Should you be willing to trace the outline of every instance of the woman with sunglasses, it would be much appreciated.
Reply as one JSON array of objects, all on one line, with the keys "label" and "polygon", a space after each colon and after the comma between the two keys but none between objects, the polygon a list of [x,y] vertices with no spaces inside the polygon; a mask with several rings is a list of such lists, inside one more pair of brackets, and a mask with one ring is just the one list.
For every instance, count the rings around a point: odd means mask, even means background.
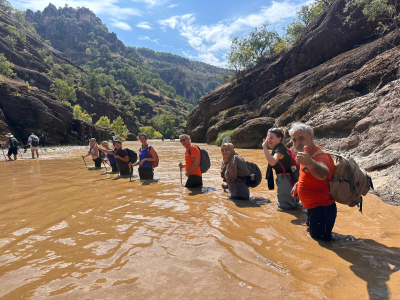
[{"label": "woman with sunglasses", "polygon": [[[276,180],[277,188],[277,203],[278,207],[285,210],[289,210],[295,207],[297,200],[291,196],[292,185],[290,175],[291,177],[291,158],[287,151],[288,150],[282,143],[285,134],[281,128],[272,128],[268,130],[267,136],[262,145],[266,159],[267,159],[268,163],[266,178],[268,181],[268,189],[273,190],[274,188],[273,173],[272,169],[274,169],[277,176]],[[272,153],[269,152],[268,147],[272,149]]]},{"label": "woman with sunglasses", "polygon": [[222,145],[221,149],[221,153],[223,158],[221,168],[221,176],[224,182],[222,186],[224,190],[228,189],[231,194],[231,197],[236,200],[248,200],[250,195],[249,189],[246,183],[246,177],[250,175],[250,172],[245,162],[237,153],[234,149],[234,144],[227,142]]},{"label": "woman with sunglasses", "polygon": [[131,164],[129,165],[135,166],[139,165],[138,172],[139,172],[140,180],[144,180],[148,179],[153,180],[154,175],[153,162],[153,161],[157,161],[158,157],[153,147],[148,145],[147,140],[147,136],[144,132],[139,135],[139,139],[141,143],[142,144],[140,149],[139,150],[139,159],[135,164]]}]

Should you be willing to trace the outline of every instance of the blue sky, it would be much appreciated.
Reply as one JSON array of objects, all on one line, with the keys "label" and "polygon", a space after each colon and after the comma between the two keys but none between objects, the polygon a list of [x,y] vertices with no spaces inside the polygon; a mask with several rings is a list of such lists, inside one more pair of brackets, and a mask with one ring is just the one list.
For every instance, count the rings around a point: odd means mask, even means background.
[{"label": "blue sky", "polygon": [[[51,3],[58,7],[67,4],[71,7],[87,7],[97,14],[107,26],[110,32],[115,32],[120,40],[126,45],[138,47],[147,47],[156,51],[169,52],[192,59],[227,68],[226,56],[229,52],[231,38],[246,36],[252,28],[268,23],[281,34],[282,28],[293,20],[296,12],[306,1],[297,0],[275,1],[267,1],[249,0],[245,1],[209,0],[198,1],[188,0],[130,0],[126,1],[110,0],[51,0]],[[34,11],[44,9],[49,2],[41,0],[20,0],[11,2],[13,7],[23,10],[30,8]]]}]

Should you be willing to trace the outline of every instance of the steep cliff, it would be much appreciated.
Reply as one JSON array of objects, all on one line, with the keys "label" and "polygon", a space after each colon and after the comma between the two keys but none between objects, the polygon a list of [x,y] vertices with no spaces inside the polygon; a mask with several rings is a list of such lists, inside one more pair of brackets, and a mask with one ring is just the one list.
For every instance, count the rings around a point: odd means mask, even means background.
[{"label": "steep cliff", "polygon": [[213,143],[219,132],[235,129],[231,141],[238,147],[260,147],[262,139],[266,134],[267,129],[276,126],[282,126],[287,130],[292,122],[298,121],[307,122],[315,128],[315,134],[320,145],[353,153],[359,163],[371,173],[378,192],[384,200],[391,203],[400,204],[400,190],[397,184],[400,176],[399,127],[399,118],[395,118],[400,106],[399,84],[400,74],[399,66],[400,46],[399,31],[394,31],[383,37],[373,34],[377,24],[363,19],[360,11],[355,12],[354,17],[361,20],[352,26],[342,24],[345,17],[343,10],[345,2],[341,0],[336,0],[315,20],[308,26],[299,42],[287,52],[265,61],[234,82],[225,85],[205,96],[189,116],[187,126],[188,131],[193,141]]}]

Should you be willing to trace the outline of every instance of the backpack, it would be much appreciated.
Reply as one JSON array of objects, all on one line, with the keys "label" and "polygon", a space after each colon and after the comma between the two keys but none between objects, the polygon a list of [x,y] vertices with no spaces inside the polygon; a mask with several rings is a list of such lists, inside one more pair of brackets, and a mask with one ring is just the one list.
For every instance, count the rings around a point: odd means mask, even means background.
[{"label": "backpack", "polygon": [[126,148],[124,149],[128,152],[129,160],[130,163],[136,163],[137,159],[137,153],[134,151],[130,149]]},{"label": "backpack", "polygon": [[[290,180],[292,186],[294,186],[297,181],[298,183],[299,176],[300,166],[297,162],[297,156],[293,151],[292,149],[288,148],[287,151],[287,153],[291,159],[291,168],[292,172],[290,174],[292,175],[287,178]],[[280,160],[278,161],[282,169],[282,174],[288,175],[281,161]]]},{"label": "backpack", "polygon": [[99,150],[98,153],[99,151],[99,157],[102,159],[106,158],[106,153],[103,152]]},{"label": "backpack", "polygon": [[17,148],[19,145],[19,143],[16,138],[12,137],[13,138],[9,138],[9,147],[12,148]]},{"label": "backpack", "polygon": [[[206,173],[210,167],[211,163],[210,164],[210,159],[207,151],[203,149],[200,149],[197,145],[193,145],[198,148],[200,152],[200,160],[199,164],[201,172],[202,173]],[[191,152],[189,147],[189,155],[191,155]]]},{"label": "backpack", "polygon": [[[154,150],[156,154],[156,160],[154,161],[152,161],[152,167],[154,168],[158,167],[159,161],[159,157],[156,151]],[[147,149],[147,151],[149,158],[152,158],[151,153],[150,151],[152,147],[150,146],[148,146]],[[142,149],[139,149],[139,153],[140,151]]]},{"label": "backpack", "polygon": [[[250,176],[246,176],[245,180],[248,187],[253,188],[257,187],[261,182],[262,180],[262,174],[258,166],[255,164],[251,162],[246,161],[247,167],[248,167],[250,172]],[[254,180],[251,179],[251,175],[254,175]]]},{"label": "backpack", "polygon": [[34,147],[38,147],[39,145],[39,138],[32,136],[31,137],[32,141],[31,142],[31,146]]},{"label": "backpack", "polygon": [[352,207],[360,205],[360,210],[362,213],[362,196],[365,196],[372,187],[373,190],[373,184],[370,176],[365,171],[360,168],[353,158],[349,155],[339,154],[341,153],[329,150],[320,150],[312,155],[312,158],[321,153],[326,153],[336,157],[334,172],[331,180],[327,179],[326,180],[329,184],[331,197],[337,202]]}]

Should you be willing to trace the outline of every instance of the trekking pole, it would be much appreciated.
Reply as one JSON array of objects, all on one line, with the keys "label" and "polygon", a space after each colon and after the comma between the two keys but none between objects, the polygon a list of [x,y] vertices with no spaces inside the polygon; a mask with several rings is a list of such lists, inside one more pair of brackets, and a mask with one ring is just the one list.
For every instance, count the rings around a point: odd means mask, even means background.
[{"label": "trekking pole", "polygon": [[104,161],[103,159],[103,164],[106,170],[107,173],[107,169]]},{"label": "trekking pole", "polygon": [[86,168],[87,166],[87,165],[84,157],[82,157],[84,161]]},{"label": "trekking pole", "polygon": [[182,169],[180,166],[180,176],[181,184],[183,187],[182,176]]},{"label": "trekking pole", "polygon": [[130,183],[131,181],[133,170],[132,169],[132,165],[129,165],[130,171]]},{"label": "trekking pole", "polygon": [[7,160],[6,156],[4,152],[4,148],[2,148],[2,150],[6,163],[7,161]]}]

